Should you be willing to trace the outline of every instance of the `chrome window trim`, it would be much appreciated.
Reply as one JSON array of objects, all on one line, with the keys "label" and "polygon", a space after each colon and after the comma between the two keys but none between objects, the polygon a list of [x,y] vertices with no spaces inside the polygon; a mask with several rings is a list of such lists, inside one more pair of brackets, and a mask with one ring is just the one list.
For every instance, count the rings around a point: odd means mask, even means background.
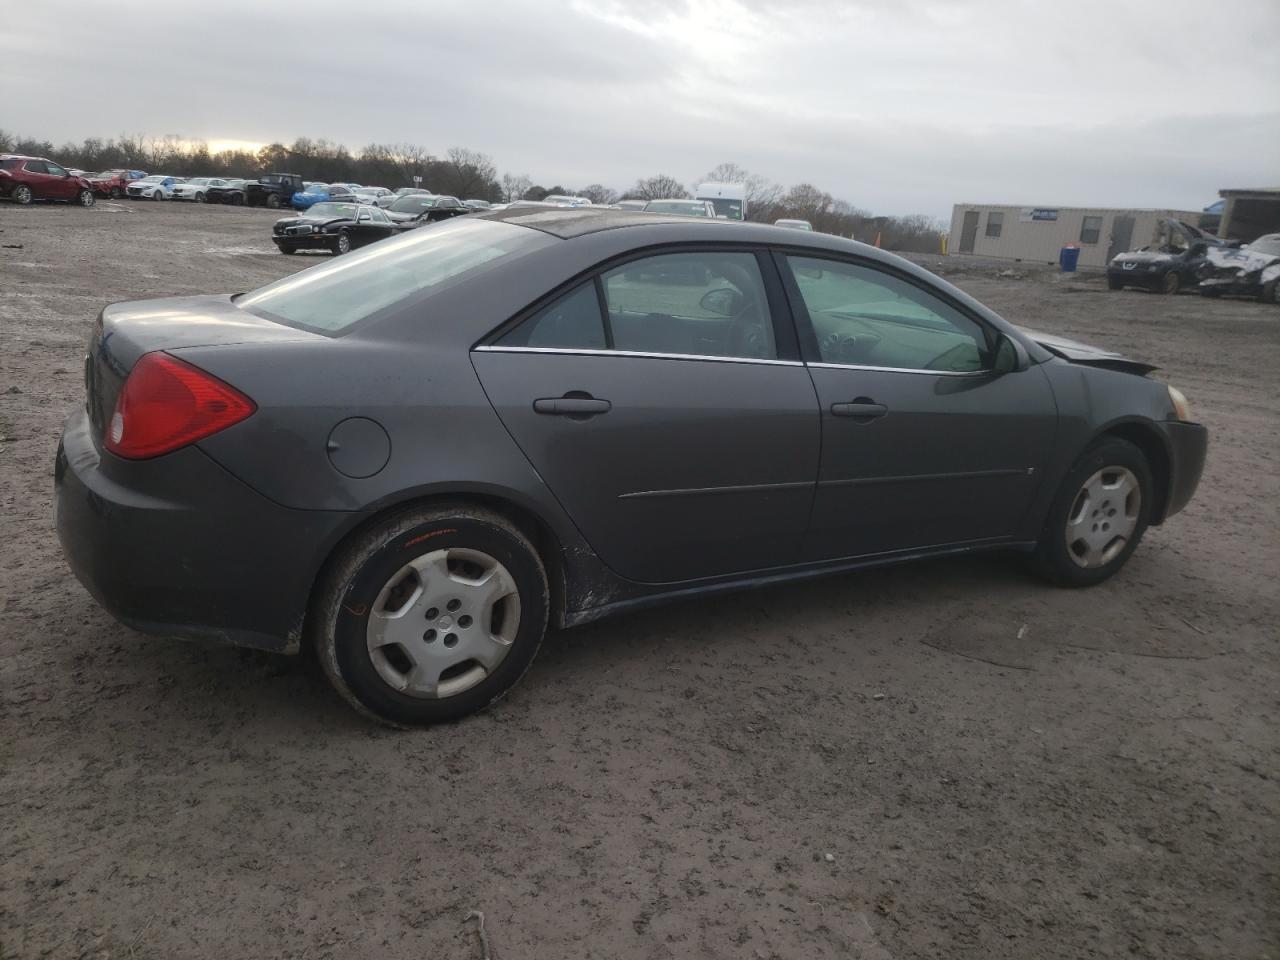
[{"label": "chrome window trim", "polygon": [[474,347],[474,351],[509,353],[547,354],[624,357],[705,361],[800,367],[804,366],[803,361],[772,359],[684,354],[584,348],[545,348],[487,345]]},{"label": "chrome window trim", "polygon": [[807,365],[814,368],[827,369],[846,369],[895,373],[918,374],[937,376],[964,377],[973,377],[990,376],[992,370],[966,371],[946,371],[912,368],[902,368],[868,365],[831,363],[832,362],[814,362]]}]

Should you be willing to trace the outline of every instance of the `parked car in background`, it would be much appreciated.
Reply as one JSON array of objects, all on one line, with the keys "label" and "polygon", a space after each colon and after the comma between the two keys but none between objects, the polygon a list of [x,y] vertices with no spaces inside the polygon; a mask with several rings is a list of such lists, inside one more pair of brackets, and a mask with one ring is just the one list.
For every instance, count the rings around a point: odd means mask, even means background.
[{"label": "parked car in background", "polygon": [[488,201],[481,199],[465,199],[460,202],[469,209],[475,211],[483,211],[492,209],[492,204]]},{"label": "parked car in background", "polygon": [[247,184],[245,190],[247,204],[251,206],[263,206],[274,209],[287,205],[294,194],[304,190],[302,178],[298,175],[282,173],[270,173],[260,177],[257,182],[252,181]]},{"label": "parked car in background", "polygon": [[330,196],[330,186],[324,183],[316,182],[307,183],[303,190],[294,193],[290,200],[290,206],[297,210],[304,210],[316,203],[328,200]]},{"label": "parked car in background", "polygon": [[245,179],[232,178],[223,180],[220,184],[208,186],[206,193],[206,202],[233,205],[244,205],[246,201],[246,191],[249,181]]},{"label": "parked car in background", "polygon": [[[491,704],[525,674],[548,628],[568,627],[660,602],[922,558],[999,550],[1023,552],[1049,582],[1079,589],[1102,583],[1125,567],[1149,527],[1166,523],[1192,500],[1206,459],[1207,436],[1182,395],[1139,360],[1015,327],[959,289],[902,257],[821,233],[594,209],[513,208],[416,230],[246,293],[111,304],[94,323],[85,369],[86,397],[66,419],[54,466],[57,531],[67,563],[93,596],[123,622],[147,632],[299,653],[306,644],[344,700],[365,714],[403,726],[455,720]],[[972,602],[990,604],[1000,586],[979,583]],[[662,278],[709,273],[699,288]],[[377,208],[324,204],[372,218]]]},{"label": "parked car in background", "polygon": [[386,210],[387,215],[393,223],[402,228],[413,228],[429,222],[436,222],[472,212],[454,197],[430,194],[407,194],[396,199]]},{"label": "parked car in background", "polygon": [[185,180],[175,185],[171,199],[197,202],[202,203],[207,202],[207,195],[210,188],[223,186],[227,182],[220,178],[211,178],[199,177]]},{"label": "parked car in background", "polygon": [[634,211],[643,211],[647,205],[648,201],[632,199],[621,200],[615,205],[618,209]]},{"label": "parked car in background", "polygon": [[181,178],[163,175],[151,175],[131,182],[126,186],[126,195],[132,199],[146,199],[158,201],[171,199],[176,185],[181,182]]},{"label": "parked car in background", "polygon": [[1225,294],[1255,298],[1263,302],[1280,304],[1280,234],[1268,234],[1238,248],[1210,247],[1198,272],[1198,291],[1211,298]]},{"label": "parked car in background", "polygon": [[382,209],[349,200],[340,202],[324,201],[315,204],[299,216],[278,220],[273,227],[272,239],[281,253],[290,254],[303,249],[327,249],[337,255],[393,235],[396,228]]},{"label": "parked car in background", "polygon": [[383,206],[378,202],[384,198],[389,199],[394,196],[389,189],[382,187],[359,187],[352,190],[356,200],[361,203],[365,204]]},{"label": "parked car in background", "polygon": [[96,195],[116,199],[123,198],[126,194],[127,187],[130,182],[141,179],[147,176],[146,171],[121,169],[114,169],[88,175],[90,185]]},{"label": "parked car in background", "polygon": [[85,207],[92,207],[95,202],[95,195],[89,181],[83,177],[73,176],[63,167],[47,159],[15,155],[4,155],[0,160],[0,197],[7,197],[17,205],[26,205],[38,200],[73,202]]},{"label": "parked car in background", "polygon": [[1220,240],[1183,221],[1162,218],[1159,223],[1160,234],[1154,242],[1137,250],[1117,254],[1107,266],[1107,281],[1110,289],[1117,290],[1130,286],[1171,295],[1198,284],[1198,274],[1211,247],[1220,248],[1239,245]]},{"label": "parked car in background", "polygon": [[547,195],[541,202],[562,206],[578,207],[583,206],[591,206],[592,202],[589,198],[569,195]]},{"label": "parked car in background", "polygon": [[661,199],[649,201],[644,205],[643,210],[652,213],[663,213],[675,215],[710,218],[714,219],[716,215],[714,206],[708,201],[692,199]]},{"label": "parked car in background", "polygon": [[775,226],[806,231],[812,231],[813,227],[809,221],[801,219],[792,219],[784,218],[773,221]]}]

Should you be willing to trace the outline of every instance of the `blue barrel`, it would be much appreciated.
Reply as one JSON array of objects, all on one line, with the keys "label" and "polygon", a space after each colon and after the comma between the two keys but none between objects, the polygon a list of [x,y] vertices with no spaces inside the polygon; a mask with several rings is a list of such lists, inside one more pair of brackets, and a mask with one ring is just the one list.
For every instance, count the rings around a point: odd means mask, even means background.
[{"label": "blue barrel", "polygon": [[1081,248],[1073,244],[1069,244],[1061,248],[1059,260],[1060,266],[1062,272],[1076,272]]}]

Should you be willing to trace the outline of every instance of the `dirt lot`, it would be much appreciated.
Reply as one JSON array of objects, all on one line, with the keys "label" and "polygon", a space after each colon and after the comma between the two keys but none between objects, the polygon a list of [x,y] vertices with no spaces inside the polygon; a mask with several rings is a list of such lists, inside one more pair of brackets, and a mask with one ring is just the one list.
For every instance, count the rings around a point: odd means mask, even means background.
[{"label": "dirt lot", "polygon": [[113,623],[63,567],[50,521],[51,467],[61,418],[81,399],[81,355],[92,317],[108,300],[247,289],[309,262],[272,252],[267,211],[103,202],[96,209],[0,208],[0,957],[480,958],[473,910],[483,911],[493,958],[541,958],[1280,957],[1280,737],[1277,573],[1280,569],[1280,310],[1255,303],[1107,292],[1099,276],[1064,278],[1044,268],[948,261],[943,272],[1013,320],[1119,349],[1160,364],[1214,431],[1207,474],[1191,507],[1149,538],[1121,576],[1086,593],[1047,589],[1006,557],[937,562],[675,606],[552,636],[523,684],[493,711],[455,726],[402,734],[369,726],[332,694],[314,664],[143,637]]}]

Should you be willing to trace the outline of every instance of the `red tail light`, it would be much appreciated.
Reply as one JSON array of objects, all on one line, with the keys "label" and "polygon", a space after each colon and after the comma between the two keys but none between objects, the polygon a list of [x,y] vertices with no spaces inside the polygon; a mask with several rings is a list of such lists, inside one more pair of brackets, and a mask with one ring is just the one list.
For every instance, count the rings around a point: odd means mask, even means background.
[{"label": "red tail light", "polygon": [[140,358],[128,376],[119,394],[114,413],[108,426],[105,446],[112,454],[131,459],[144,459],[159,456],[195,442],[243,420],[257,410],[254,402],[231,386],[199,368],[162,352],[152,352]]}]

